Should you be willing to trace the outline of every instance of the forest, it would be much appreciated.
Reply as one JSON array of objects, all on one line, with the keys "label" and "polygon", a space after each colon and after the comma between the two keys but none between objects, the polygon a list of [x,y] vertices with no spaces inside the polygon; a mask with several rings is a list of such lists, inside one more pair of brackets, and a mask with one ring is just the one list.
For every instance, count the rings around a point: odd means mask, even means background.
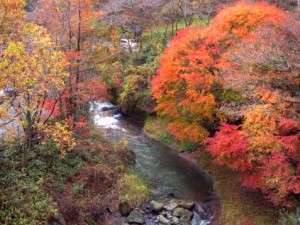
[{"label": "forest", "polygon": [[46,0],[0,0],[0,225],[300,225],[300,0]]}]

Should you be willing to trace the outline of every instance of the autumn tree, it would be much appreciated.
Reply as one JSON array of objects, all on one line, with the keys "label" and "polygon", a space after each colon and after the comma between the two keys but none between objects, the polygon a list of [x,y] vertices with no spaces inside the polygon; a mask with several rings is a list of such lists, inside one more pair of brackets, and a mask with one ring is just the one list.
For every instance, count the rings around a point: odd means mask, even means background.
[{"label": "autumn tree", "polygon": [[300,123],[299,121],[282,117],[271,107],[263,106],[257,106],[254,110],[252,109],[245,113],[245,121],[241,126],[225,124],[221,126],[215,136],[207,140],[208,149],[214,158],[216,163],[220,165],[226,166],[240,173],[242,185],[250,189],[260,190],[265,194],[266,198],[276,205],[281,205],[291,207],[294,205],[300,192],[299,180],[300,181],[299,171]]},{"label": "autumn tree", "polygon": [[[299,68],[298,64],[300,47],[299,36],[300,23],[292,17],[288,17],[286,22],[278,25],[267,24],[258,28],[247,38],[237,45],[234,50],[228,52],[225,56],[229,63],[223,69],[224,73],[222,77],[224,87],[235,90],[242,96],[243,100],[239,105],[222,104],[221,111],[226,114],[229,110],[243,115],[242,125],[238,128],[243,135],[247,145],[237,139],[228,143],[226,136],[220,136],[225,131],[223,126],[214,138],[209,139],[209,149],[219,163],[232,167],[236,162],[244,165],[233,169],[242,172],[242,184],[247,187],[261,190],[273,204],[291,206],[295,203],[295,196],[299,194],[299,159],[300,139],[299,124],[300,96],[299,89],[300,85]],[[233,151],[236,145],[242,145],[244,150],[236,153],[236,157],[232,154],[226,154],[227,151]],[[230,163],[225,161],[235,161]]]},{"label": "autumn tree", "polygon": [[68,74],[66,71],[67,62],[62,52],[55,50],[55,46],[46,30],[36,25],[28,23],[22,27],[18,41],[11,40],[1,53],[2,57],[0,63],[0,88],[4,90],[12,90],[1,98],[1,119],[3,122],[0,127],[14,123],[16,126],[21,125],[21,134],[24,134],[25,144],[25,148],[31,148],[34,144],[39,142],[42,137],[43,129],[47,128],[51,123],[51,118],[55,105],[49,110],[45,110],[45,104],[48,99],[58,99],[61,91],[64,87],[64,81]]},{"label": "autumn tree", "polygon": [[12,38],[12,36],[16,37],[17,36],[17,32],[24,21],[25,12],[24,14],[25,1],[23,0],[9,1],[5,0],[1,0],[0,3],[0,32],[1,36],[0,39],[0,43],[1,45],[10,38]]},{"label": "autumn tree", "polygon": [[[82,83],[86,82],[97,85],[99,87],[103,85],[98,75],[98,79],[97,84],[95,83],[97,74],[94,74],[95,71],[93,65],[89,64],[89,56],[91,52],[97,48],[99,44],[95,37],[95,26],[100,13],[95,7],[95,1],[89,0],[45,1],[40,1],[34,13],[34,21],[48,29],[50,33],[62,51],[64,51],[70,63],[69,66],[69,75],[66,89],[64,91],[64,98],[60,100],[62,112],[68,117],[75,119],[78,117],[78,110],[86,100],[86,95],[81,95],[83,92],[82,87],[88,85],[88,83],[84,84]],[[101,97],[103,92],[97,94]],[[94,80],[91,82],[88,80],[90,79]],[[93,90],[93,86],[89,88]]]},{"label": "autumn tree", "polygon": [[[292,206],[294,196],[299,194],[299,101],[299,44],[299,22],[285,12],[273,6],[263,3],[239,3],[224,9],[215,17],[207,28],[190,28],[179,31],[163,54],[158,72],[152,83],[152,91],[157,103],[157,112],[169,121],[168,130],[179,140],[203,141],[208,135],[216,121],[224,122],[215,136],[206,141],[209,151],[214,157],[218,164],[227,166],[241,173],[243,186],[261,190],[274,204]],[[273,180],[271,171],[276,171],[276,176]]]},{"label": "autumn tree", "polygon": [[227,9],[223,11],[214,19],[209,27],[204,29],[200,28],[192,28],[183,30],[178,33],[164,53],[161,60],[161,65],[158,71],[158,75],[153,79],[153,94],[156,99],[158,104],[157,109],[161,115],[167,115],[171,122],[169,127],[174,135],[183,139],[182,133],[190,134],[185,138],[192,138],[193,141],[202,140],[207,136],[207,129],[213,120],[216,103],[216,97],[212,91],[220,79],[218,75],[221,67],[226,63],[222,58],[222,54],[238,40],[243,38],[248,35],[254,29],[261,24],[270,23],[279,23],[284,18],[284,14],[279,10],[271,6],[261,4],[255,5],[249,5],[242,3],[238,5]]}]

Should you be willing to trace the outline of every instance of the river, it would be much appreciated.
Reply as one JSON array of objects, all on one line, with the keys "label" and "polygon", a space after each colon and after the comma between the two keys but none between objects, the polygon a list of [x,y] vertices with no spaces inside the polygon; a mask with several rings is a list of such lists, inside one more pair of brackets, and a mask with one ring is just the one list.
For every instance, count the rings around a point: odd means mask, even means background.
[{"label": "river", "polygon": [[[136,162],[133,168],[138,174],[147,180],[152,191],[153,198],[158,198],[164,196],[174,196],[177,198],[191,200],[206,205],[210,205],[214,198],[214,192],[211,178],[206,173],[202,171],[193,163],[179,156],[176,152],[165,145],[148,137],[139,126],[129,121],[116,111],[114,112],[114,107],[111,103],[105,102],[95,102],[90,106],[93,117],[92,117],[95,125],[102,131],[104,135],[110,142],[115,143],[124,140],[128,143],[128,149],[134,152],[136,156]],[[210,224],[210,221],[203,221],[198,224]]]}]

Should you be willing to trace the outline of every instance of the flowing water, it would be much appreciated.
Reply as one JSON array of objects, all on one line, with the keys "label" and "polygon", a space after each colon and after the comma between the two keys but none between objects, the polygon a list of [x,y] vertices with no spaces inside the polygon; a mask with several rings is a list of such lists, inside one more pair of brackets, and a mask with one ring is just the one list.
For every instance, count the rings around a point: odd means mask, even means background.
[{"label": "flowing water", "polygon": [[[107,102],[94,102],[91,106],[91,110],[94,122],[97,127],[101,129],[107,139],[114,143],[124,140],[128,143],[128,149],[134,152],[136,156],[136,162],[134,166],[134,170],[147,180],[154,196],[158,197],[163,196],[173,195],[179,198],[191,200],[196,202],[207,203],[211,202],[214,195],[213,194],[212,181],[207,175],[192,163],[181,157],[167,146],[148,137],[144,134],[141,128],[125,119],[123,116],[116,111],[114,112],[114,106]],[[201,221],[194,225],[201,225],[210,224],[208,221],[198,220]]]}]

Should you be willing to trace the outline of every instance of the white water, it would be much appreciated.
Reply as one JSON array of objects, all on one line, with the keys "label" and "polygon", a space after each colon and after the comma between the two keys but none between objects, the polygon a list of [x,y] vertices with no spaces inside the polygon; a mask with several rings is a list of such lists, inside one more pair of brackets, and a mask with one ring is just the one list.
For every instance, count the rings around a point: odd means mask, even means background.
[{"label": "white water", "polygon": [[103,110],[107,108],[112,108],[115,106],[108,102],[98,103],[100,102],[93,102],[95,103],[91,103],[91,105],[90,109],[93,114],[93,118],[94,122],[95,125],[101,127],[105,129],[118,129],[123,131],[126,132],[126,130],[121,127],[120,126],[120,122],[119,118],[122,116],[119,114],[113,115],[112,116],[110,112],[104,112]]},{"label": "white water", "polygon": [[[91,104],[91,111],[95,125],[102,131],[109,142],[116,143],[125,139],[128,144],[128,149],[134,152],[136,156],[136,161],[134,168],[139,174],[147,180],[151,188],[152,194],[157,197],[166,196],[171,193],[180,198],[187,199],[206,204],[210,204],[213,194],[212,182],[209,177],[194,165],[180,157],[172,150],[160,143],[149,138],[143,133],[142,129],[124,119],[121,114],[115,111],[115,107],[110,103],[94,102],[96,103]],[[192,225],[207,225],[211,224],[211,218],[203,219],[198,215],[193,220]]]}]

